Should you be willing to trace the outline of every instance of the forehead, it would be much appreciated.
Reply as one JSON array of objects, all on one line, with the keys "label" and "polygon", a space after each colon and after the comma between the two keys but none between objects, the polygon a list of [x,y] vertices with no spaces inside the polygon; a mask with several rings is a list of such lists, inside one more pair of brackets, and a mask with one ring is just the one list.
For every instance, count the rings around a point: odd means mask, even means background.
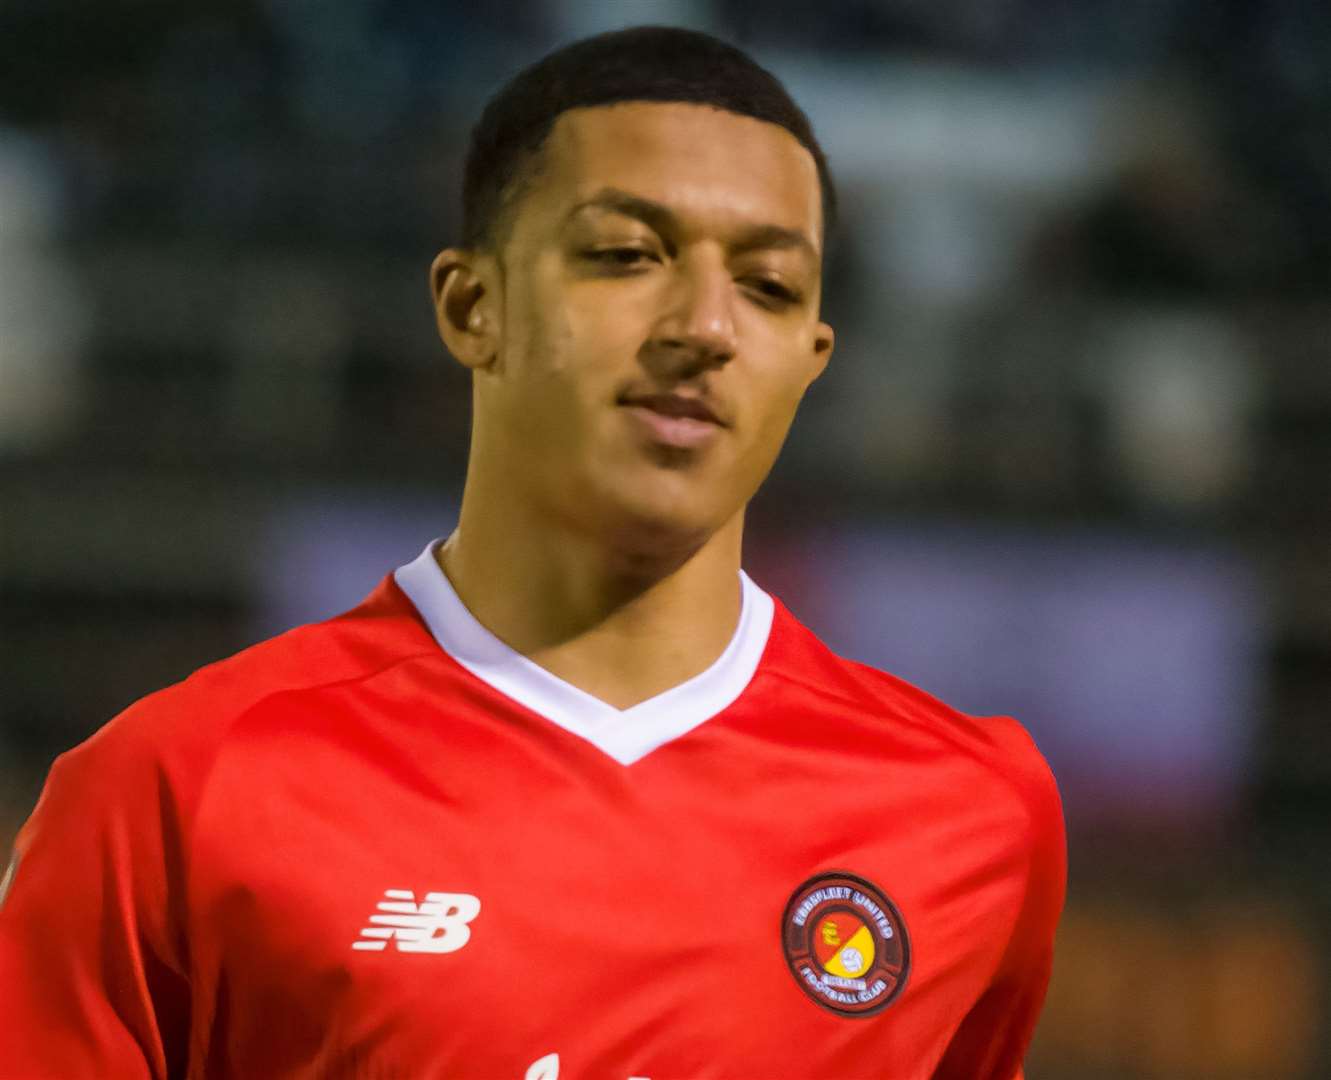
[{"label": "forehead", "polygon": [[544,148],[538,199],[546,213],[558,215],[607,186],[664,204],[686,222],[705,228],[733,225],[771,224],[803,232],[816,242],[821,236],[821,188],[814,158],[793,135],[778,125],[703,105],[635,102],[570,110],[559,117]]}]

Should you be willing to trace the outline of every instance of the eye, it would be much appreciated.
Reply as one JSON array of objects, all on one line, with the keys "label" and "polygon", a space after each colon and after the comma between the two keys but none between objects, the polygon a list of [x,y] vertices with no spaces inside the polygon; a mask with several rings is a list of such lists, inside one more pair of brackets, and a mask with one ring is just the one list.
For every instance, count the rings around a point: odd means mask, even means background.
[{"label": "eye", "polygon": [[621,269],[632,268],[646,263],[659,261],[659,257],[653,252],[645,249],[621,246],[607,248],[593,249],[583,252],[582,256],[589,261],[611,269]]},{"label": "eye", "polygon": [[775,306],[787,306],[801,301],[801,294],[775,279],[759,277],[745,278],[745,284],[755,292],[766,302]]}]

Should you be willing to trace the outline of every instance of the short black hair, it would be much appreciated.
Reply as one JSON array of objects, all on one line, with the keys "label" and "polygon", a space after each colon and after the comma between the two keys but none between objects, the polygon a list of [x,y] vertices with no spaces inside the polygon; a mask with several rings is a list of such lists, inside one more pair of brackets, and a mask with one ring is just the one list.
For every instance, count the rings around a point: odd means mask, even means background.
[{"label": "short black hair", "polygon": [[542,147],[559,116],[570,109],[627,102],[699,103],[775,124],[789,131],[814,157],[820,182],[825,236],[831,233],[836,214],[836,193],[828,164],[808,119],[777,78],[736,47],[708,34],[676,27],[640,26],[581,39],[552,53],[518,73],[490,99],[472,132],[463,183],[463,244],[471,249],[500,251],[508,236],[510,208],[517,202]]}]

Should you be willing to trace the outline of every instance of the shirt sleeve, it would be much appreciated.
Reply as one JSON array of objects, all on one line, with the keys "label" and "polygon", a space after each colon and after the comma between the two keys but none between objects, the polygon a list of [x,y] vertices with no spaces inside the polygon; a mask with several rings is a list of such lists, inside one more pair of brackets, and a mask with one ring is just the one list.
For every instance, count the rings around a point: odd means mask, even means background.
[{"label": "shirt sleeve", "polygon": [[1050,965],[1047,960],[1033,963],[1024,978],[1010,978],[993,984],[962,1022],[934,1075],[934,1080],[1022,1080],[1022,1062],[1033,1034],[1048,983]]},{"label": "shirt sleeve", "polygon": [[1023,1080],[1023,1059],[1030,1044],[1046,996],[1053,965],[1055,933],[1065,899],[1067,863],[1065,824],[1056,782],[1041,758],[1028,786],[1030,811],[1029,850],[1022,906],[1000,967],[989,985],[961,1023],[934,1074],[932,1080]]},{"label": "shirt sleeve", "polygon": [[183,1074],[189,1000],[178,919],[173,917],[171,896],[179,896],[180,866],[173,798],[168,782],[130,725],[114,722],[83,745],[57,759],[33,815],[19,833],[5,895],[0,898],[0,1071],[9,1080],[106,1077],[118,1080],[160,1080]]}]

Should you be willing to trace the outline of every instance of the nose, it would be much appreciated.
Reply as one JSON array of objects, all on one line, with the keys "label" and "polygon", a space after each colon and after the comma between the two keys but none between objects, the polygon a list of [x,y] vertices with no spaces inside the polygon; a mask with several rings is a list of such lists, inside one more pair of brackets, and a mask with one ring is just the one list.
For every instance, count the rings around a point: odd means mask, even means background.
[{"label": "nose", "polygon": [[676,265],[676,273],[664,312],[654,328],[645,350],[649,364],[660,377],[687,378],[724,365],[735,356],[738,346],[733,308],[734,286],[729,270],[720,258],[699,254],[687,261],[682,258]]}]

